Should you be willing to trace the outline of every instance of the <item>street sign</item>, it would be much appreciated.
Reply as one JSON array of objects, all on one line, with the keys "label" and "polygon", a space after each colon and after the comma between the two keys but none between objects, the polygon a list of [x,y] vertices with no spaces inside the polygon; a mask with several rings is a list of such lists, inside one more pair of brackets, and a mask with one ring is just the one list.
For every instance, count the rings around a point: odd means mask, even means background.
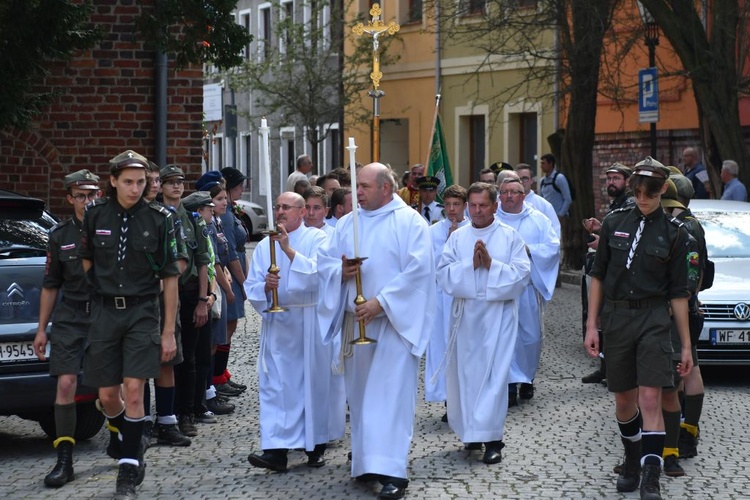
[{"label": "street sign", "polygon": [[657,68],[651,67],[639,70],[638,80],[639,92],[639,123],[656,123],[659,119],[659,96]]}]

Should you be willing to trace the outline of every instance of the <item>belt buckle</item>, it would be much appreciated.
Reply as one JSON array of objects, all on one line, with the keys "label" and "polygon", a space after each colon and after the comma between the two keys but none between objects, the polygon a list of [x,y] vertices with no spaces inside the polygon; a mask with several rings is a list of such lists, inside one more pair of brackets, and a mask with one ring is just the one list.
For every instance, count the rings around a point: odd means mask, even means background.
[{"label": "belt buckle", "polygon": [[630,300],[628,302],[630,310],[631,309],[640,309],[640,300]]},{"label": "belt buckle", "polygon": [[119,297],[114,297],[114,300],[115,308],[119,310],[123,310],[127,308],[126,298],[123,296],[117,296]]},{"label": "belt buckle", "polygon": [[91,301],[85,301],[84,311],[86,315],[90,314],[90,309]]}]

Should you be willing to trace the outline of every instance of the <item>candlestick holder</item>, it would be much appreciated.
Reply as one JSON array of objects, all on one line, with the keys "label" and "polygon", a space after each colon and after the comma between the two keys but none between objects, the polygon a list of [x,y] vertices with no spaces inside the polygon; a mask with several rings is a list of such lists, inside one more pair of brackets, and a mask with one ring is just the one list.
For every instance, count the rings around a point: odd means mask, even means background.
[{"label": "candlestick holder", "polygon": [[[366,336],[365,324],[364,320],[359,320],[359,337],[356,339],[350,342],[350,344],[357,345],[364,345],[376,343],[377,341]],[[367,299],[364,298],[362,290],[361,270],[361,266],[359,266],[355,275],[356,291],[357,294],[354,300],[354,304],[358,306],[365,303]],[[362,263],[368,257],[358,257],[353,259],[347,259],[348,264]]]},{"label": "candlestick holder", "polygon": [[[270,238],[280,233],[274,230],[269,230],[262,233],[269,236],[269,241],[270,257],[271,263],[267,271],[271,274],[278,275],[281,269],[277,266],[276,259],[275,242]],[[272,306],[262,312],[275,313],[288,311],[289,310],[280,306],[278,300],[278,289],[272,289]]]}]

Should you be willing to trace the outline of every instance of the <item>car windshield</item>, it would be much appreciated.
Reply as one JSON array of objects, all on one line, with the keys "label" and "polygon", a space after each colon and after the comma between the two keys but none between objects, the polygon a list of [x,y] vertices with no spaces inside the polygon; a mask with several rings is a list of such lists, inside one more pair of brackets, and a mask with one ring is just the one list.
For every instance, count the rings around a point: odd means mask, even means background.
[{"label": "car windshield", "polygon": [[734,257],[750,257],[750,212],[721,211],[694,212],[704,229],[709,258]]}]

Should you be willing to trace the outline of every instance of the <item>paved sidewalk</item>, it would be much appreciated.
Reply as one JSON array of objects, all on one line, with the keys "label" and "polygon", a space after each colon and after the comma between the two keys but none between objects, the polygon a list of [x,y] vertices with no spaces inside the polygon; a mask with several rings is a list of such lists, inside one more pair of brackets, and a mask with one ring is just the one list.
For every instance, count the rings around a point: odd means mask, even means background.
[{"label": "paved sidewalk", "polygon": [[[508,412],[503,463],[489,467],[481,462],[481,452],[467,453],[447,425],[439,421],[445,410],[441,404],[424,403],[421,392],[410,459],[410,483],[407,499],[438,499],[637,498],[637,494],[618,495],[611,467],[620,459],[621,449],[614,420],[612,398],[601,385],[583,385],[579,379],[596,365],[584,355],[581,345],[579,287],[570,284],[562,284],[547,311],[545,348],[535,398]],[[230,364],[235,379],[251,386],[246,395],[235,399],[238,410],[215,425],[199,425],[200,434],[189,448],[152,447],[147,454],[147,478],[138,490],[140,499],[206,498],[255,499],[363,499],[375,497],[380,486],[359,484],[350,478],[350,465],[347,461],[348,439],[334,444],[327,453],[328,465],[321,469],[308,469],[302,452],[290,452],[290,471],[281,475],[250,467],[246,460],[248,454],[259,449],[256,363],[259,319],[247,306],[249,316],[235,336]],[[688,477],[662,480],[664,498],[748,498],[750,494],[750,469],[746,466],[750,439],[746,426],[750,418],[750,385],[746,377],[722,376],[720,371],[709,384],[701,427],[703,437],[697,458],[682,461]],[[106,432],[76,447],[75,464],[77,480],[56,491],[45,488],[41,480],[54,464],[54,451],[36,424],[15,418],[0,417],[0,498],[112,498],[117,466],[105,456]]]}]

